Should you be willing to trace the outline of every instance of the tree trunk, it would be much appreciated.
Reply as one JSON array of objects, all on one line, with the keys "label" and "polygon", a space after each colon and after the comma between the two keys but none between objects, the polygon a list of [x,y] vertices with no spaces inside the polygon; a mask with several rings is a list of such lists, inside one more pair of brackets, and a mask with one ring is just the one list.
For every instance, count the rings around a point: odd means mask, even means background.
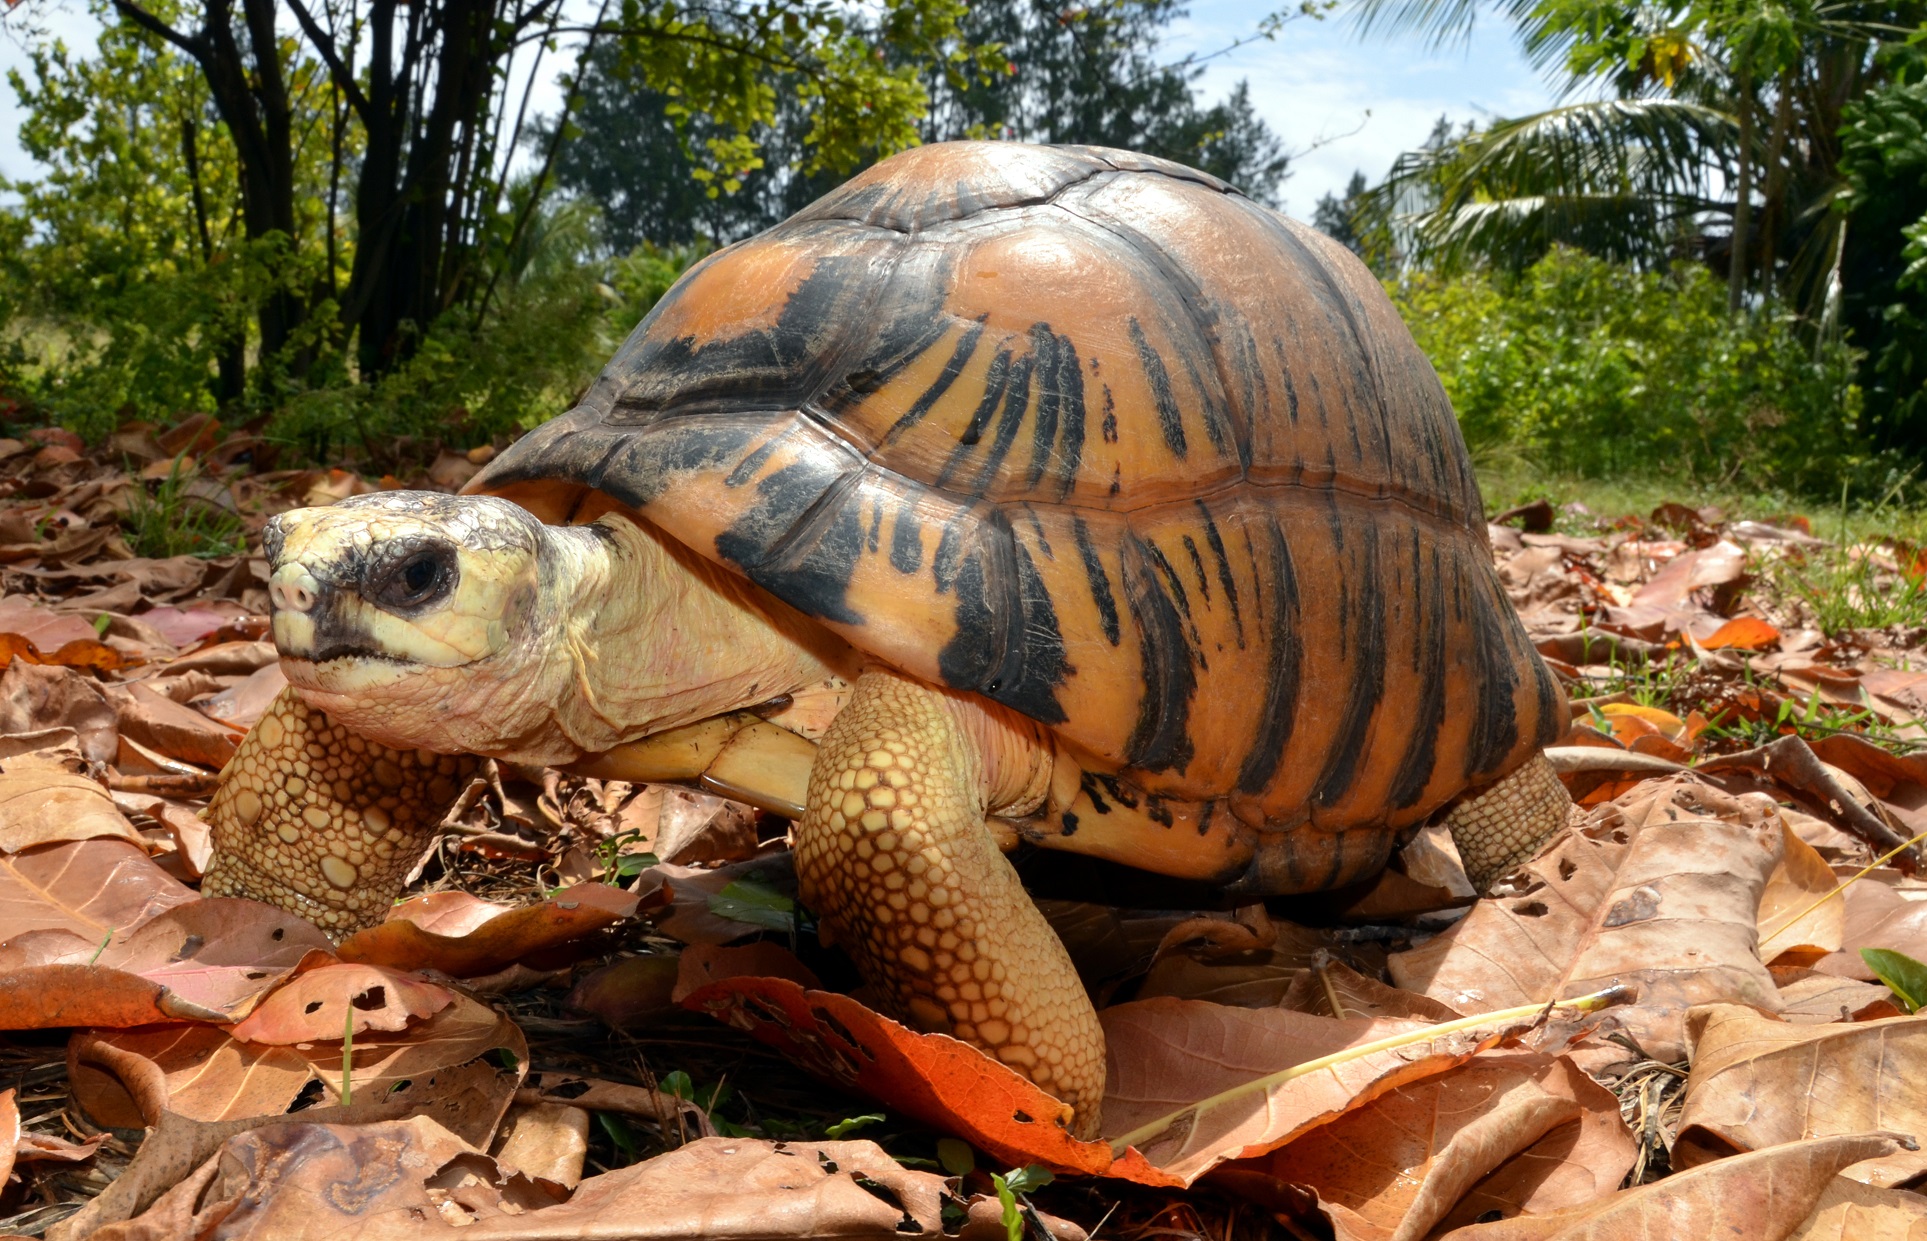
[{"label": "tree trunk", "polygon": [[1752,186],[1753,107],[1750,70],[1742,70],[1737,101],[1740,124],[1736,205],[1734,212],[1729,261],[1729,313],[1736,314],[1741,310],[1744,297]]}]

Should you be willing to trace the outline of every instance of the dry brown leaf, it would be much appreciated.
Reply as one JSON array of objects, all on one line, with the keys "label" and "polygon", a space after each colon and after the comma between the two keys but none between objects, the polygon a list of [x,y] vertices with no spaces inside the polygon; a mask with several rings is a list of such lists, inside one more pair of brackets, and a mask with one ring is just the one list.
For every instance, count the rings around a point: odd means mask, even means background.
[{"label": "dry brown leaf", "polygon": [[241,734],[199,712],[168,699],[144,683],[136,682],[115,688],[122,734],[171,758],[212,770],[220,770],[233,756]]},{"label": "dry brown leaf", "polygon": [[99,837],[116,838],[140,847],[143,843],[139,834],[116,807],[109,793],[92,779],[54,768],[11,764],[0,775],[0,852],[17,853],[26,848],[61,841],[76,841]]},{"label": "dry brown leaf", "polygon": [[[1588,1203],[1615,1192],[1636,1158],[1636,1144],[1620,1117],[1617,1099],[1567,1059],[1528,1052],[1488,1052],[1446,1073],[1392,1090],[1263,1158],[1220,1167],[1213,1180],[1250,1193],[1254,1177],[1273,1190],[1299,1185],[1315,1190],[1320,1205],[1346,1212],[1346,1235],[1377,1241],[1419,1241],[1450,1215],[1469,1221],[1488,1211],[1550,1211]],[[1273,1192],[1260,1201],[1285,1199],[1285,1193]]]},{"label": "dry brown leaf", "polygon": [[121,1028],[168,1020],[226,1021],[240,1017],[305,959],[328,959],[330,942],[319,930],[291,913],[250,900],[196,900],[166,910],[127,932],[115,932],[98,944],[68,930],[52,928],[22,933],[0,947],[0,994],[11,1000],[4,1008],[7,1025],[22,1029],[85,1025]]},{"label": "dry brown leaf", "polygon": [[112,1031],[80,1031],[70,1040],[68,1050],[69,1079],[75,1099],[99,1125],[132,1129],[160,1123],[162,1111],[206,1122],[285,1113],[314,1075],[307,1061],[291,1048],[241,1042],[219,1027],[204,1025],[176,1025]]},{"label": "dry brown leaf", "polygon": [[1334,943],[1331,932],[1274,920],[1277,939],[1267,948],[1209,960],[1192,951],[1166,951],[1155,961],[1136,991],[1139,999],[1168,998],[1202,1000],[1218,1004],[1255,1008],[1274,1007],[1282,1002],[1300,974]]},{"label": "dry brown leaf", "polygon": [[1376,1017],[1437,1022],[1452,1021],[1464,1015],[1418,993],[1395,988],[1358,972],[1321,950],[1308,968],[1299,971],[1277,1006],[1313,1015],[1342,1018],[1355,1017]]},{"label": "dry brown leaf", "polygon": [[0,922],[10,943],[30,930],[65,930],[97,945],[105,941],[109,932],[127,932],[167,909],[196,900],[194,893],[155,865],[143,850],[122,840],[98,838],[32,847],[0,858]]},{"label": "dry brown leaf", "polygon": [[676,1009],[679,1002],[673,998],[681,968],[676,956],[650,955],[624,958],[589,973],[577,981],[564,1003],[568,1009],[593,1015],[614,1030],[638,1031]]},{"label": "dry brown leaf", "polygon": [[1844,1176],[1836,1176],[1823,1193],[1813,1211],[1796,1232],[1790,1234],[1789,1241],[1927,1241],[1927,1198],[1917,1193],[1870,1186]]},{"label": "dry brown leaf", "polygon": [[531,1178],[548,1181],[571,1190],[580,1182],[588,1145],[590,1113],[582,1107],[553,1103],[518,1104],[512,1107],[491,1152],[498,1165],[518,1171]]},{"label": "dry brown leaf", "polygon": [[1861,948],[1883,948],[1927,961],[1927,898],[1927,889],[1916,888],[1901,890],[1870,877],[1848,885],[1842,897],[1845,906],[1842,950],[1822,958],[1813,965],[1818,971],[1863,981],[1873,981],[1876,977],[1860,955]]},{"label": "dry brown leaf", "polygon": [[819,989],[822,984],[815,974],[785,947],[766,940],[739,946],[690,945],[677,958],[678,969],[675,986],[670,998],[676,1004],[698,989],[726,978],[749,975],[787,979],[809,989]]},{"label": "dry brown leaf", "polygon": [[288,1045],[330,1040],[339,1042],[351,1021],[356,1036],[373,1031],[394,1032],[446,1008],[458,998],[450,990],[395,969],[362,963],[338,963],[310,970],[274,992],[245,1020],[234,1028],[235,1036],[249,1042]]},{"label": "dry brown leaf", "polygon": [[1827,862],[1788,825],[1784,827],[1782,854],[1762,896],[1757,919],[1762,957],[1769,960],[1781,954],[1801,948],[1829,952],[1839,951],[1844,941],[1845,909],[1842,899],[1820,900],[1836,888],[1838,882]]},{"label": "dry brown leaf", "polygon": [[[132,1162],[111,1185],[79,1212],[47,1230],[48,1241],[77,1241],[98,1235],[98,1230],[136,1215],[189,1176],[232,1137],[260,1128],[276,1128],[290,1123],[356,1126],[412,1118],[430,1121],[470,1144],[488,1142],[518,1085],[520,1072],[499,1069],[483,1060],[419,1076],[388,1091],[366,1091],[350,1106],[323,1106],[305,1110],[297,1123],[280,1116],[258,1116],[203,1123],[167,1111],[140,1145]],[[151,1237],[153,1241],[174,1241],[176,1233],[136,1230],[129,1235]]]},{"label": "dry brown leaf", "polygon": [[1795,971],[1798,977],[1786,977],[1777,967],[1775,971],[1781,999],[1780,1019],[1796,1024],[1816,1024],[1840,1021],[1869,1020],[1904,1015],[1891,991],[1884,985],[1868,983],[1809,970]]},{"label": "dry brown leaf", "polygon": [[425,1118],[355,1127],[295,1123],[265,1127],[235,1137],[139,1218],[94,1234],[101,1241],[196,1241],[216,1235],[236,1241],[318,1241],[352,1234],[359,1241],[407,1241],[441,1235],[526,1241],[574,1241],[587,1236],[627,1241],[663,1238],[942,1238],[943,1177],[903,1168],[872,1142],[779,1143],[741,1138],[705,1139],[647,1161],[583,1181],[566,1203],[555,1203],[532,1184],[505,1177],[492,1160]]},{"label": "dry brown leaf", "polygon": [[[456,995],[453,1002],[433,1015],[397,1031],[374,1030],[354,1036],[351,1084],[354,1099],[378,1098],[398,1084],[465,1065],[498,1050],[509,1052],[515,1068],[511,1076],[518,1087],[527,1070],[528,1052],[525,1035],[514,1021],[469,996]],[[342,1080],[342,1042],[338,1030],[334,1039],[297,1046],[330,1100],[340,1100]],[[500,1111],[482,1133],[492,1132]],[[500,1102],[505,1109],[513,1091]]]},{"label": "dry brown leaf", "polygon": [[[1194,1001],[1155,999],[1116,1006],[1100,1012],[1111,1060],[1102,1120],[1106,1135],[1123,1135],[1278,1071],[1395,1035],[1426,1030],[1430,1023],[1387,1020],[1322,1018],[1282,1009],[1245,1009]],[[1260,1156],[1392,1088],[1444,1072],[1475,1054],[1483,1038],[1479,1033],[1465,1033],[1371,1054],[1264,1089],[1242,1093],[1199,1114],[1187,1113],[1158,1135],[1134,1142],[1146,1163],[1176,1183],[1188,1185],[1224,1161]]]},{"label": "dry brown leaf", "polygon": [[1625,806],[1605,805],[1525,869],[1526,886],[1479,902],[1463,921],[1431,941],[1389,959],[1393,981],[1468,1014],[1574,996],[1620,981],[1638,989],[1636,1004],[1615,1012],[1649,1056],[1668,1061],[1684,1058],[1684,1012],[1695,1004],[1734,1000],[1772,1009],[1779,997],[1755,950],[1759,898],[1778,857],[1785,832],[1776,817],[1767,822],[1751,807],[1686,775],[1649,783]]},{"label": "dry brown leaf", "polygon": [[0,1187],[4,1187],[11,1178],[15,1159],[15,1149],[21,1134],[20,1118],[13,1088],[0,1091]]},{"label": "dry brown leaf", "polygon": [[109,763],[117,756],[118,720],[115,708],[97,683],[68,668],[35,665],[17,659],[0,670],[0,735],[37,732],[54,727],[71,727],[78,735],[83,754],[91,761]]},{"label": "dry brown leaf", "polygon": [[[634,915],[640,906],[637,893],[602,884],[576,884],[535,905],[514,908],[476,921],[481,910],[466,905],[459,914],[447,908],[429,910],[439,926],[466,926],[459,934],[436,933],[411,919],[409,906],[398,906],[396,912],[379,925],[356,932],[339,946],[342,959],[416,969],[433,969],[458,978],[490,974],[513,963],[561,946]],[[654,907],[668,904],[667,893],[658,888],[652,895]]]},{"label": "dry brown leaf", "polygon": [[195,708],[208,717],[233,728],[250,729],[265,713],[273,701],[287,686],[287,679],[276,663],[261,667],[236,684],[194,704]]},{"label": "dry brown leaf", "polygon": [[[1927,1134],[1927,1016],[1830,1025],[1795,1025],[1767,1018],[1745,1007],[1721,1005],[1693,1011],[1688,1024],[1694,1035],[1692,1070],[1673,1154],[1674,1166],[1692,1166],[1734,1154],[1804,1139],[1880,1130]],[[1927,1169],[1927,1153],[1904,1152],[1854,1170],[1855,1179],[1892,1186]]]},{"label": "dry brown leaf", "polygon": [[1787,1144],[1697,1167],[1609,1197],[1588,1206],[1460,1228],[1442,1236],[1439,1241],[1620,1241],[1730,1237],[1756,1241],[1782,1241],[1798,1232],[1842,1167],[1888,1154],[1913,1141],[1899,1134],[1862,1134]]}]

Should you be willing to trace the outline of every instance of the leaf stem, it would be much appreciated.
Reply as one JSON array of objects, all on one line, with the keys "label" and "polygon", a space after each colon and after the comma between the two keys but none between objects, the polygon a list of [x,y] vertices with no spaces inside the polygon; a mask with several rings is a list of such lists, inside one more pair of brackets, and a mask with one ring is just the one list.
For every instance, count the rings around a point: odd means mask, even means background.
[{"label": "leaf stem", "polygon": [[1156,1119],[1109,1140],[1114,1157],[1121,1157],[1129,1147],[1162,1133],[1186,1114],[1199,1114],[1245,1094],[1264,1090],[1351,1060],[1469,1030],[1549,1014],[1551,1010],[1566,1008],[1589,1012],[1619,1002],[1628,996],[1627,988],[1618,984],[1582,997],[1529,1004],[1468,1017],[1419,1029],[1343,1050],[1243,1083]]}]

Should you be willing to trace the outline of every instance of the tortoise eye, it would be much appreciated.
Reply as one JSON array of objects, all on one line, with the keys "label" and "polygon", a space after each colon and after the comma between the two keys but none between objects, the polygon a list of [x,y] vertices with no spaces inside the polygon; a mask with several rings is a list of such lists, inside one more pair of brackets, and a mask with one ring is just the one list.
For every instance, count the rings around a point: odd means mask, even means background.
[{"label": "tortoise eye", "polygon": [[407,609],[418,608],[445,598],[452,592],[459,576],[455,550],[447,545],[437,545],[419,549],[378,571],[365,594],[369,600],[385,607]]}]

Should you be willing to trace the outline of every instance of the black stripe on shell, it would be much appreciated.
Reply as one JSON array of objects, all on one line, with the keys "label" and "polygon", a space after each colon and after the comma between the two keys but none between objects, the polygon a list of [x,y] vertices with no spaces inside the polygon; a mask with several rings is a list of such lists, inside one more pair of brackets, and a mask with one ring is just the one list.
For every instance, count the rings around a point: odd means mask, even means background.
[{"label": "black stripe on shell", "polygon": [[1234,625],[1238,648],[1243,649],[1246,642],[1235,581],[1221,535],[1211,510],[1203,499],[1198,499],[1196,503],[1203,525],[1208,546],[1214,558],[1217,573]]},{"label": "black stripe on shell", "polygon": [[1413,631],[1411,674],[1420,694],[1410,737],[1388,799],[1391,809],[1405,809],[1417,804],[1431,780],[1436,764],[1436,744],[1445,721],[1446,655],[1447,621],[1445,605],[1445,585],[1441,551],[1435,542],[1431,547],[1429,575],[1423,571],[1423,533],[1416,523],[1411,523],[1409,535],[1413,540],[1414,609],[1409,623]]},{"label": "black stripe on shell", "polygon": [[950,688],[980,693],[1043,723],[1057,725],[1067,718],[1055,695],[1070,671],[1049,590],[1003,512],[993,509],[982,515],[974,546],[960,560],[952,583],[956,597],[955,634],[938,654],[939,673]]},{"label": "black stripe on shell", "polygon": [[1105,636],[1112,647],[1120,644],[1119,614],[1108,575],[1092,542],[1088,528],[1081,516],[1073,515],[1073,533]]},{"label": "black stripe on shell", "polygon": [[921,393],[911,407],[891,426],[882,439],[882,445],[887,447],[916,426],[946,393],[960,375],[975,351],[984,334],[984,320],[980,316],[962,335],[944,367],[932,384]]},{"label": "black stripe on shell", "polygon": [[1126,744],[1127,765],[1149,772],[1184,769],[1195,752],[1188,731],[1190,703],[1197,687],[1192,652],[1185,636],[1183,619],[1161,585],[1150,548],[1135,535],[1128,535],[1123,546],[1123,586],[1126,603],[1139,636],[1143,685],[1138,719]]},{"label": "black stripe on shell", "polygon": [[1349,639],[1350,650],[1347,667],[1349,686],[1341,720],[1311,799],[1314,805],[1330,806],[1342,799],[1352,786],[1374,716],[1382,700],[1385,687],[1386,602],[1384,584],[1380,581],[1379,529],[1374,522],[1361,523],[1355,572],[1347,574],[1347,589],[1340,595],[1353,605],[1344,628]]},{"label": "black stripe on shell", "polygon": [[1180,461],[1187,456],[1187,443],[1182,422],[1182,412],[1175,397],[1169,374],[1160,355],[1150,343],[1137,318],[1128,318],[1128,329],[1140,358],[1141,365],[1152,393],[1161,431],[1168,449]]},{"label": "black stripe on shell", "polygon": [[1288,544],[1276,518],[1268,515],[1262,522],[1265,564],[1252,563],[1260,610],[1254,625],[1267,643],[1265,691],[1253,739],[1237,778],[1237,791],[1250,795],[1260,794],[1272,783],[1294,730],[1300,690],[1302,650],[1298,585]]},{"label": "black stripe on shell", "polygon": [[1469,785],[1495,773],[1518,741],[1515,695],[1517,687],[1517,667],[1505,639],[1508,624],[1516,625],[1508,602],[1498,597],[1499,586],[1496,575],[1483,565],[1471,565],[1464,568],[1471,580],[1464,585],[1469,594],[1471,631],[1468,636],[1475,653],[1476,697],[1472,705],[1470,730],[1463,773]]},{"label": "black stripe on shell", "polygon": [[720,556],[739,566],[748,578],[806,614],[836,623],[858,625],[863,619],[848,607],[844,597],[866,543],[861,515],[863,470],[847,470],[813,452],[771,473],[758,483],[759,504],[748,509],[736,523],[717,537],[716,546]]}]

